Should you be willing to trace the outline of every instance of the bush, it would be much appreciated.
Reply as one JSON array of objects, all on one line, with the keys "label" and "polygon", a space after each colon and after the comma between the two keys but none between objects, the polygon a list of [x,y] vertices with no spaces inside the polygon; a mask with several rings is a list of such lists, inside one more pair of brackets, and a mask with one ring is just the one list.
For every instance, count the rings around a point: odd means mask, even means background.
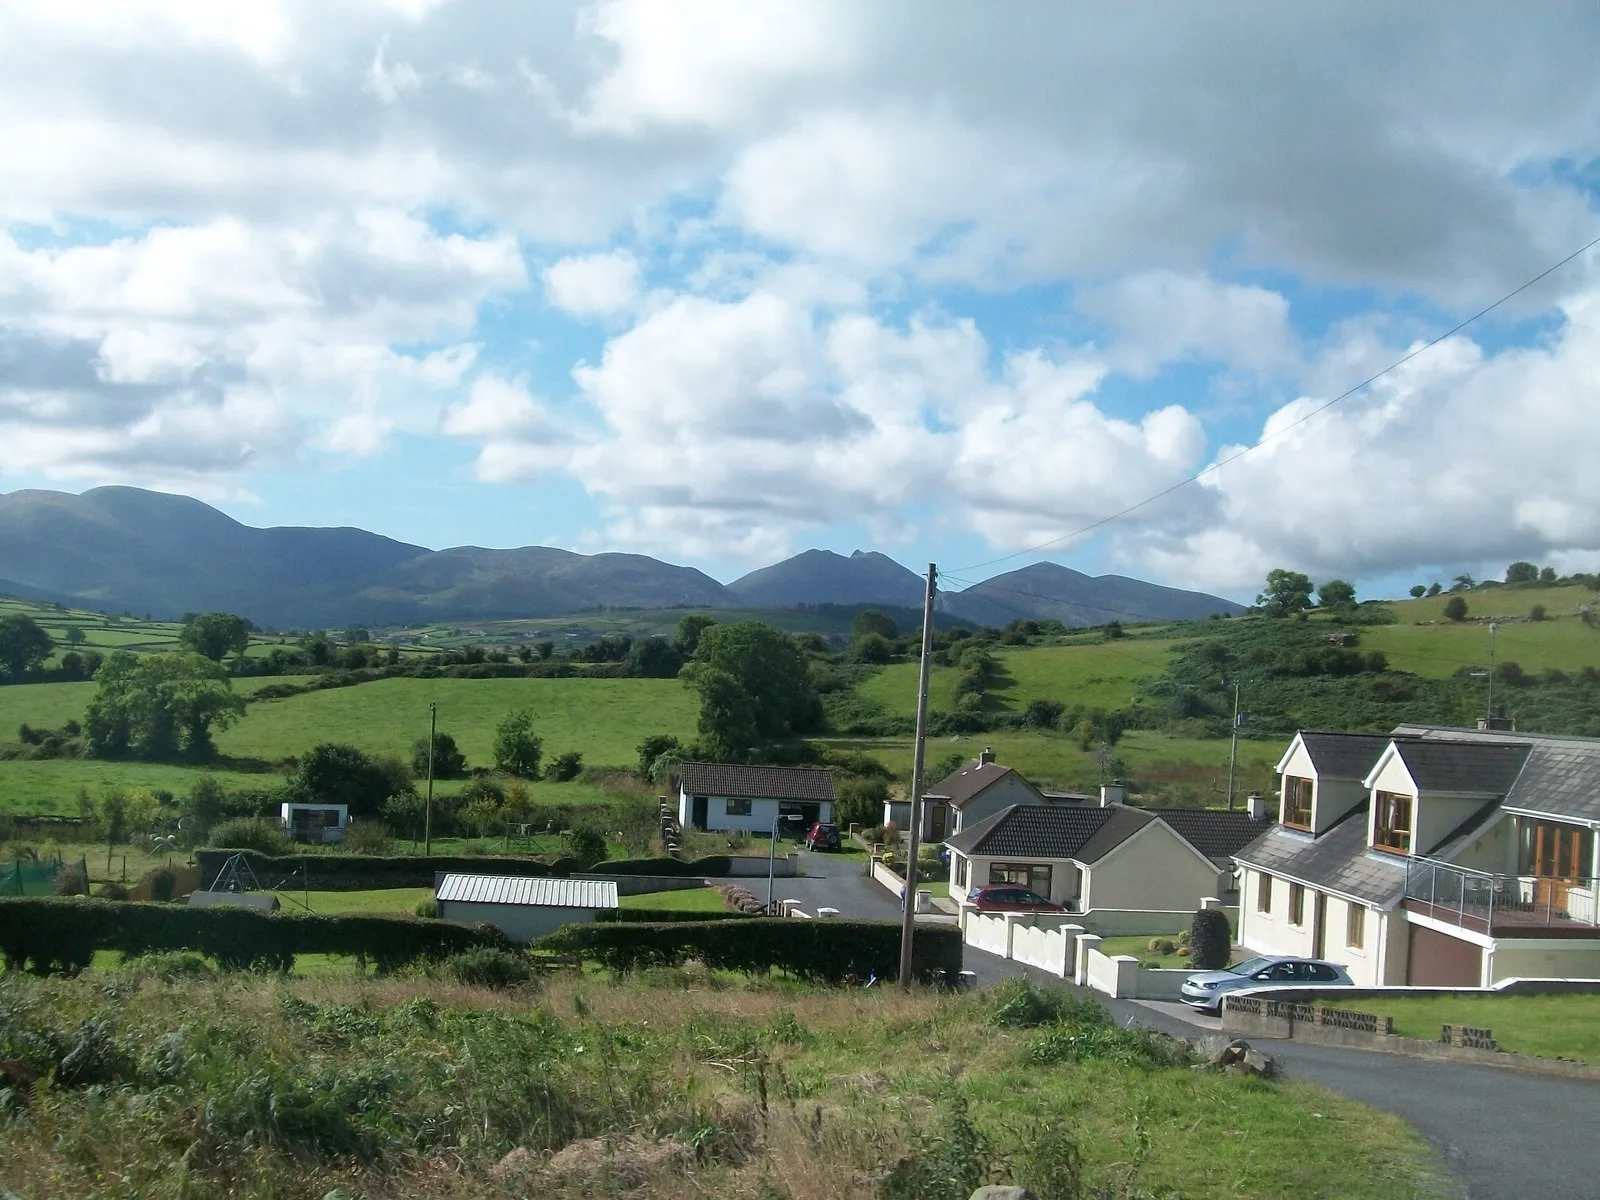
[{"label": "bush", "polygon": [[436,919],[438,915],[438,908],[437,901],[431,898],[424,898],[416,903],[413,909],[413,915],[422,919]]},{"label": "bush", "polygon": [[616,909],[597,911],[595,919],[602,922],[652,923],[694,921],[711,921],[729,919],[743,919],[756,914],[743,911],[710,911],[620,907]]},{"label": "bush", "polygon": [[342,843],[343,848],[350,853],[366,855],[387,855],[392,848],[392,833],[389,825],[374,819],[357,819],[349,825]]},{"label": "bush", "polygon": [[526,955],[517,951],[484,947],[479,947],[452,955],[441,964],[442,971],[460,984],[502,990],[528,983],[532,976],[532,968]]},{"label": "bush", "polygon": [[1030,1028],[1053,1024],[1068,1023],[1083,1024],[1110,1019],[1103,1008],[1091,997],[1074,995],[1059,987],[1040,987],[1025,977],[1005,981],[993,989],[991,995],[996,1004],[989,1018],[991,1025],[1010,1028]]},{"label": "bush", "polygon": [[1193,965],[1202,970],[1219,970],[1228,964],[1231,948],[1231,932],[1226,915],[1221,909],[1202,909],[1195,913],[1191,923],[1189,948]]},{"label": "bush", "polygon": [[147,877],[150,885],[151,900],[164,902],[172,900],[177,887],[177,878],[175,872],[169,868],[162,867],[152,870]]},{"label": "bush", "polygon": [[1451,597],[1444,607],[1443,614],[1449,620],[1458,622],[1464,620],[1468,612],[1468,606],[1466,601],[1460,594]]},{"label": "bush", "polygon": [[290,843],[275,823],[257,817],[253,818],[237,818],[223,822],[212,830],[210,840],[217,845],[243,850],[252,850],[265,855],[283,854],[289,849]]},{"label": "bush", "polygon": [[[801,921],[773,918],[645,923],[616,921],[567,926],[540,940],[539,947],[560,953],[579,954],[621,973],[700,960],[707,968],[764,973],[777,968],[804,979],[838,982],[898,978],[900,927],[898,922],[845,920]],[[918,980],[953,985],[961,970],[962,940],[960,931],[950,926],[916,928],[913,945],[913,974]]]},{"label": "bush", "polygon": [[584,825],[573,829],[567,836],[567,846],[569,854],[586,868],[604,860],[607,852],[606,838],[599,830],[590,825]]},{"label": "bush", "polygon": [[125,901],[129,898],[129,890],[119,882],[107,881],[100,886],[98,894],[101,899]]},{"label": "bush", "polygon": [[56,874],[53,884],[53,893],[57,896],[70,896],[87,895],[89,891],[89,882],[85,869],[81,863],[63,866]]},{"label": "bush", "polygon": [[1532,605],[1529,615],[1532,622],[1541,622],[1547,619],[1547,607],[1541,604]]},{"label": "bush", "polygon": [[581,752],[570,751],[557,756],[551,760],[546,771],[546,779],[556,782],[568,782],[577,778],[583,771]]}]

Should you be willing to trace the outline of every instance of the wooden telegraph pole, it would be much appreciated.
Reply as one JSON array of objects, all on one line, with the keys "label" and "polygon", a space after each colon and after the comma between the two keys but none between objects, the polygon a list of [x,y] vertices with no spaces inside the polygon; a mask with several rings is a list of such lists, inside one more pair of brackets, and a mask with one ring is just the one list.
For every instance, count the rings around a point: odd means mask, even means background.
[{"label": "wooden telegraph pole", "polygon": [[909,990],[912,982],[912,969],[918,851],[922,816],[922,796],[929,679],[931,664],[934,603],[936,592],[937,570],[935,563],[928,566],[923,617],[921,655],[910,804],[910,838],[906,864],[899,969],[899,979],[902,990]]}]

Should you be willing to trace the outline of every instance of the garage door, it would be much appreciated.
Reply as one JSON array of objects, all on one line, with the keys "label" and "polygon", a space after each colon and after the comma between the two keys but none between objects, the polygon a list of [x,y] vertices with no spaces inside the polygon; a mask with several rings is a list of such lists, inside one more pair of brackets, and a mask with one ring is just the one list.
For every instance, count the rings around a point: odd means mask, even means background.
[{"label": "garage door", "polygon": [[1407,983],[1416,986],[1453,986],[1476,987],[1481,986],[1482,950],[1475,944],[1429,929],[1411,924]]}]

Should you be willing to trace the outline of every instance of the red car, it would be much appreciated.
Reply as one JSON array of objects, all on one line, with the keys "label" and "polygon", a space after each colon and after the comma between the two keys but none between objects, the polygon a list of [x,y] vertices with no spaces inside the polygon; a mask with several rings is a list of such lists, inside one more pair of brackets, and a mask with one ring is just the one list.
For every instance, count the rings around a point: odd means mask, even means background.
[{"label": "red car", "polygon": [[839,829],[834,823],[818,823],[813,825],[805,837],[805,843],[808,850],[828,850],[837,851],[841,849],[841,839]]},{"label": "red car", "polygon": [[977,888],[970,892],[968,899],[979,911],[994,912],[1038,912],[1063,913],[1067,911],[1064,907],[1049,900],[1026,888],[1010,884],[996,884]]}]

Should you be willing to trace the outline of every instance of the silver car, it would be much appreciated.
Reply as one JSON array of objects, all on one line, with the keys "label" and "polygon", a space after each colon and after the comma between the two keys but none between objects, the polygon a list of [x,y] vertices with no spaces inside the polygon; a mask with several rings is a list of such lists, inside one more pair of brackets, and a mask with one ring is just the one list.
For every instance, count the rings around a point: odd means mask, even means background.
[{"label": "silver car", "polygon": [[1180,993],[1184,1003],[1214,1014],[1220,1011],[1221,998],[1228,992],[1259,988],[1325,986],[1354,986],[1353,981],[1342,966],[1321,960],[1276,956],[1258,956],[1218,971],[1203,972],[1190,975],[1181,986]]}]

